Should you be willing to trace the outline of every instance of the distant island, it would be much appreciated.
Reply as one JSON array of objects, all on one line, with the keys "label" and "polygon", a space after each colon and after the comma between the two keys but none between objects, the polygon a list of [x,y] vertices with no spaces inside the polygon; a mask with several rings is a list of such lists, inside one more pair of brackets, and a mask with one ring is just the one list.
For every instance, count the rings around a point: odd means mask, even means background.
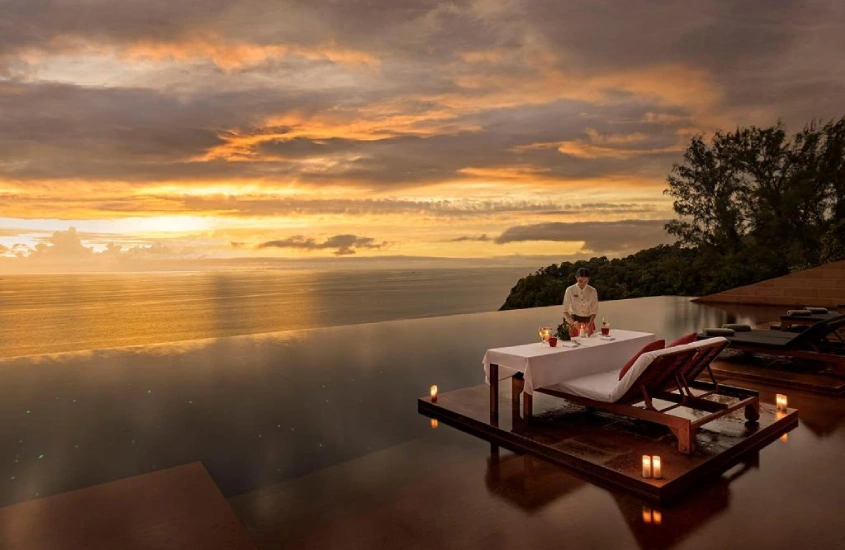
[{"label": "distant island", "polygon": [[681,162],[672,166],[664,193],[674,197],[673,209],[679,218],[665,225],[666,231],[678,240],[672,245],[659,245],[620,259],[599,258],[549,265],[517,281],[500,310],[560,305],[565,288],[573,282],[576,269],[587,266],[603,301],[661,295],[703,296],[836,261],[845,259],[845,118],[823,124],[812,121],[790,138],[780,123],[768,128],[749,127],[726,133],[716,132],[708,144],[701,135],[694,137]]}]

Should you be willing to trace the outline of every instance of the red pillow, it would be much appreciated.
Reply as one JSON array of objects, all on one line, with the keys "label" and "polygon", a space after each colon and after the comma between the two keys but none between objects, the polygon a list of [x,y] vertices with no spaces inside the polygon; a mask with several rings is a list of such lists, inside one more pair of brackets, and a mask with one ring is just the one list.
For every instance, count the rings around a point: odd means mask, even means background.
[{"label": "red pillow", "polygon": [[665,347],[671,347],[681,345],[689,344],[695,342],[697,339],[697,335],[696,331],[691,333],[687,334],[680,337],[667,346]]},{"label": "red pillow", "polygon": [[634,364],[641,355],[647,352],[664,349],[665,345],[665,340],[661,339],[650,343],[645,346],[638,352],[620,369],[619,380],[621,380],[628,371]]}]

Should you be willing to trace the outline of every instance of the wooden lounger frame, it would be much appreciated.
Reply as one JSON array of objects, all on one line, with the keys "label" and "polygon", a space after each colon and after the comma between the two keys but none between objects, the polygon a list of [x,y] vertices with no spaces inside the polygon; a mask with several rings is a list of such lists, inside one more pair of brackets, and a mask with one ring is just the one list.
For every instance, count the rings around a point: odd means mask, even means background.
[{"label": "wooden lounger frame", "polygon": [[[829,367],[832,374],[839,377],[845,377],[845,356],[830,351],[833,346],[841,346],[845,352],[845,345],[841,332],[845,327],[845,315],[841,315],[833,319],[820,322],[799,333],[781,345],[774,343],[761,343],[742,342],[741,337],[750,333],[737,333],[737,339],[728,337],[731,343],[731,349],[747,353],[765,355],[789,357],[819,362]],[[829,348],[825,349],[824,342],[829,343]],[[830,338],[838,341],[831,343]],[[759,331],[750,331],[754,333]]]},{"label": "wooden lounger frame", "polygon": [[[644,371],[620,399],[613,403],[603,402],[569,393],[559,385],[537,388],[535,391],[561,398],[583,405],[638,419],[660,424],[669,428],[678,441],[678,450],[684,454],[691,454],[695,449],[695,435],[699,427],[741,408],[745,409],[745,418],[751,423],[755,423],[759,417],[759,397],[757,392],[718,384],[709,369],[710,362],[729,344],[723,340],[711,346],[703,346],[697,349],[687,349],[658,356]],[[711,413],[692,420],[667,413],[678,406]],[[730,404],[716,402],[703,398],[714,394],[736,397],[737,401]],[[531,396],[525,395],[524,414],[526,421],[531,419]],[[712,382],[697,381],[694,377],[705,370],[709,372]],[[655,399],[671,402],[670,406],[658,410],[654,403]]]}]

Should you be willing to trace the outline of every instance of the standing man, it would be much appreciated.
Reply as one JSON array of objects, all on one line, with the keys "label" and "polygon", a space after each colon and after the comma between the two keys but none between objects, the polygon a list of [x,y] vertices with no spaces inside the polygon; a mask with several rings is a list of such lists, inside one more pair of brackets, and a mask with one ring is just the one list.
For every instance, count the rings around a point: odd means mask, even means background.
[{"label": "standing man", "polygon": [[598,295],[596,289],[588,284],[590,276],[589,270],[585,268],[579,268],[576,272],[576,284],[569,286],[564,293],[563,304],[564,311],[563,316],[570,323],[586,323],[589,327],[590,332],[595,329],[594,320],[598,312]]}]

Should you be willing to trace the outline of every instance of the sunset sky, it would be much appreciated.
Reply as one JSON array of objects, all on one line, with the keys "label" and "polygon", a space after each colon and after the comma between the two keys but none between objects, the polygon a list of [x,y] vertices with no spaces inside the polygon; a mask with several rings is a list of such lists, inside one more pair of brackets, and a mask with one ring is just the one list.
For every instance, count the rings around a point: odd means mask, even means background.
[{"label": "sunset sky", "polygon": [[355,0],[0,0],[0,269],[7,272],[77,269],[139,269],[191,265],[239,265],[244,258],[331,260],[334,266],[358,257],[403,263],[402,257],[451,258],[470,263],[539,266],[577,257],[624,255],[669,240],[661,227],[673,214],[664,190],[666,176],[694,134],[783,121],[792,132],[813,118],[825,120],[845,116],[845,3],[837,0],[716,2],[513,0],[437,1]]}]

